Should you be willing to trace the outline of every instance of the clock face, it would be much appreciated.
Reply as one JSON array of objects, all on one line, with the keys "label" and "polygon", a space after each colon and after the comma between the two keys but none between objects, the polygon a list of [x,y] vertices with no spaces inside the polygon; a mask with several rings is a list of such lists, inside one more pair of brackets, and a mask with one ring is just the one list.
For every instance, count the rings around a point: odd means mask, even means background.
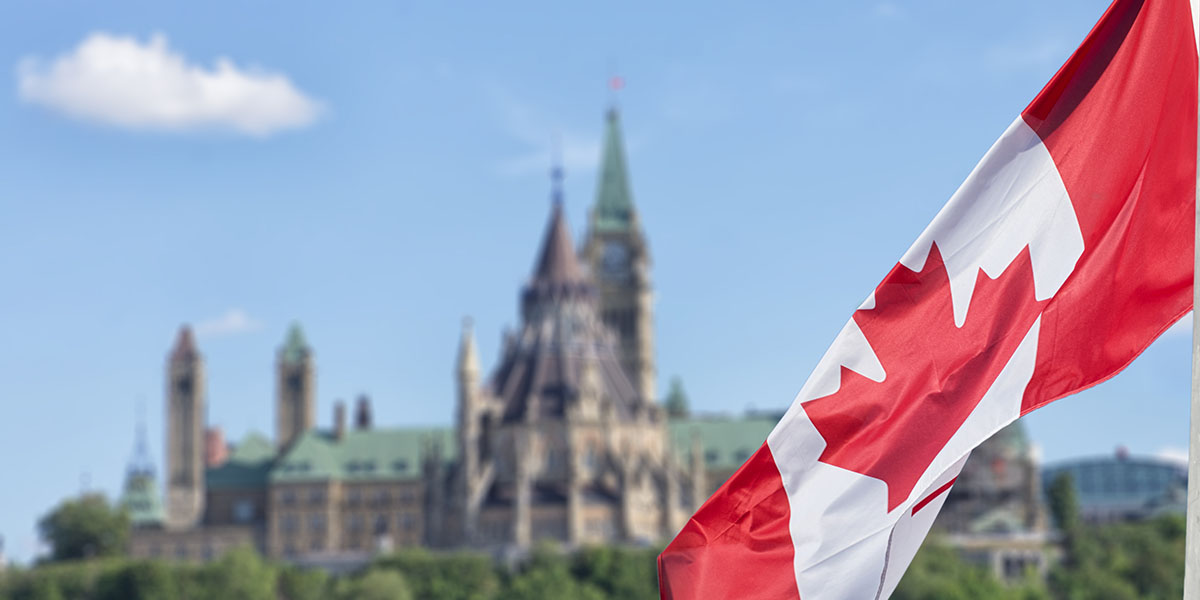
[{"label": "clock face", "polygon": [[614,242],[609,242],[604,245],[602,253],[601,262],[602,268],[605,275],[611,277],[623,276],[628,272],[629,260],[629,253],[628,249],[625,245]]}]

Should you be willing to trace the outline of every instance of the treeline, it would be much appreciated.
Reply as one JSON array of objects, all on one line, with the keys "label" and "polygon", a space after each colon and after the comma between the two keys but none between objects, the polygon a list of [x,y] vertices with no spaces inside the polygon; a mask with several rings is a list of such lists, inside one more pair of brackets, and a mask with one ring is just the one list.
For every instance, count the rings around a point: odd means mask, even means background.
[{"label": "treeline", "polygon": [[597,547],[566,555],[547,548],[536,550],[527,562],[512,570],[496,565],[489,556],[469,554],[436,555],[420,550],[407,550],[381,557],[364,570],[352,575],[333,577],[320,570],[309,570],[267,562],[250,548],[237,549],[206,565],[114,558],[104,558],[44,564],[28,570],[13,570],[0,575],[0,600],[398,600],[421,599],[454,600],[527,600],[554,598],[589,600],[657,598],[655,560],[658,550]]},{"label": "treeline", "polygon": [[[123,556],[128,526],[126,518],[101,497],[89,496],[64,502],[38,524],[52,551],[35,568],[0,571],[0,600],[350,600],[522,600],[526,599],[633,600],[657,598],[656,564],[657,548],[596,547],[565,554],[545,545],[520,564],[511,568],[495,563],[489,555],[465,553],[439,554],[413,549],[379,557],[360,572],[339,576],[268,561],[249,548],[237,549],[207,565],[133,559]],[[1165,516],[1154,520],[1097,527],[1083,525],[1069,480],[1058,480],[1048,490],[1050,508],[1059,533],[1059,542],[1047,549],[1052,561],[1045,574],[1031,572],[1017,582],[999,582],[988,569],[965,561],[958,552],[935,536],[926,541],[892,598],[899,600],[1105,600],[1176,599],[1182,597],[1185,522],[1182,516]]]}]

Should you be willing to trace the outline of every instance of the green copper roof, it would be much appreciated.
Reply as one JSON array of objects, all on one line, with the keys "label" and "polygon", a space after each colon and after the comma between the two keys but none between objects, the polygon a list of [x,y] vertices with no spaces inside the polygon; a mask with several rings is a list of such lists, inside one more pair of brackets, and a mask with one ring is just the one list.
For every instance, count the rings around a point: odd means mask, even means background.
[{"label": "green copper roof", "polygon": [[606,133],[596,200],[593,210],[592,228],[603,231],[626,231],[631,227],[634,208],[625,158],[618,112],[614,109],[608,111]]},{"label": "green copper roof", "polygon": [[308,356],[310,349],[307,343],[302,329],[298,323],[293,323],[289,329],[287,335],[285,342],[281,350],[281,358],[284,362],[293,363],[297,363],[303,360]]},{"label": "green copper roof", "polygon": [[224,464],[206,471],[206,485],[210,488],[240,488],[265,486],[275,453],[272,443],[262,434],[253,432],[246,435],[241,442],[236,445]]},{"label": "green copper roof", "polygon": [[131,471],[127,477],[120,501],[120,505],[129,515],[131,525],[136,527],[145,526],[151,526],[161,524],[164,518],[164,512],[156,481],[152,473],[143,471]]},{"label": "green copper roof", "polygon": [[677,455],[685,464],[692,451],[692,437],[696,432],[700,436],[705,456],[705,462],[708,469],[731,469],[739,467],[765,442],[768,435],[777,423],[777,418],[757,415],[750,415],[745,417],[735,418],[701,418],[673,420],[669,423],[669,430]]},{"label": "green copper roof", "polygon": [[454,430],[447,427],[409,428],[358,430],[347,430],[339,442],[330,431],[311,431],[304,434],[270,472],[271,483],[284,483],[335,480],[374,481],[421,478],[422,474],[423,447],[433,440],[440,441],[443,460],[452,460],[456,455],[456,443]]}]

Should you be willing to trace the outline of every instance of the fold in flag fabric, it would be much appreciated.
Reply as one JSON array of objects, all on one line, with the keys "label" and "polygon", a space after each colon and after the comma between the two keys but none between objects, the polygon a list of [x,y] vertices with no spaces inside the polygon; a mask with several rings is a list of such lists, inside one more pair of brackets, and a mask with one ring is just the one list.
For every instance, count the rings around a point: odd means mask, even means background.
[{"label": "fold in flag fabric", "polygon": [[1076,52],[996,142],[939,214],[845,325],[765,444],[701,507],[658,559],[662,598],[864,599],[889,597],[919,547],[971,450],[1021,415],[1114,376],[1192,307],[1197,128],[1197,42],[1190,0],[1116,0]]}]

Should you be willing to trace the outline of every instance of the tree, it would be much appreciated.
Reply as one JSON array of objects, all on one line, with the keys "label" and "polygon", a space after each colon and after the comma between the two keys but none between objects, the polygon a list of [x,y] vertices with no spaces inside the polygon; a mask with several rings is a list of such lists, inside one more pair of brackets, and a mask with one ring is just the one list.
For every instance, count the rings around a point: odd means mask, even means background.
[{"label": "tree", "polygon": [[574,556],[571,571],[580,582],[595,586],[611,598],[652,600],[659,597],[657,582],[656,557],[662,549],[634,549],[611,546],[597,546],[583,549]]},{"label": "tree", "polygon": [[439,600],[485,600],[493,598],[499,587],[499,581],[491,559],[487,555],[464,553],[435,556],[423,549],[406,549],[379,559],[375,564],[377,568],[395,570],[404,575],[414,595],[419,598],[435,598]]},{"label": "tree", "polygon": [[687,418],[689,414],[689,402],[686,394],[684,390],[681,378],[677,376],[671,379],[669,390],[664,402],[665,407],[669,417],[673,419]]},{"label": "tree", "polygon": [[119,555],[124,554],[129,534],[129,519],[125,513],[114,506],[101,494],[86,494],[75,499],[65,500],[38,522],[40,536],[51,545],[51,551],[48,561],[58,561]]},{"label": "tree", "polygon": [[395,570],[372,569],[359,578],[343,582],[339,589],[337,597],[346,600],[412,600],[414,596],[404,576]]},{"label": "tree", "polygon": [[97,584],[96,600],[173,600],[180,597],[178,586],[171,568],[164,563],[155,561],[134,561],[126,564],[107,573],[100,578]]},{"label": "tree", "polygon": [[292,567],[283,570],[280,574],[278,583],[281,600],[323,600],[328,597],[329,577],[325,571],[304,569]]},{"label": "tree", "polygon": [[257,552],[250,548],[243,546],[229,551],[218,560],[202,569],[197,584],[195,593],[188,596],[214,600],[233,598],[241,600],[275,600],[276,575],[272,566],[264,562]]}]

